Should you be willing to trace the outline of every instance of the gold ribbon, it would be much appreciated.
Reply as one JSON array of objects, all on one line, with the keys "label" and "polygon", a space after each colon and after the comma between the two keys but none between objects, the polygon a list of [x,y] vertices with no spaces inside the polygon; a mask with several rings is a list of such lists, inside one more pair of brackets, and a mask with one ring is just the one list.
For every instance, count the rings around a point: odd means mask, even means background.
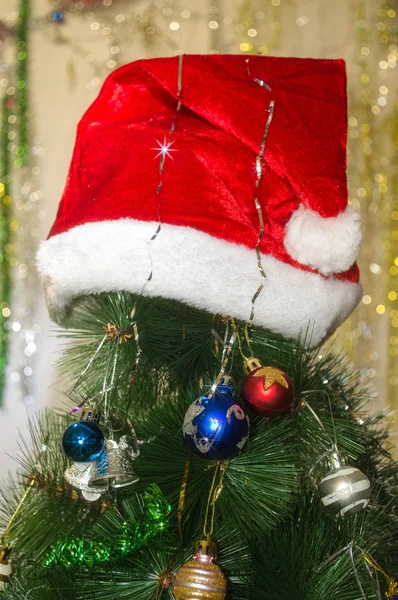
[{"label": "gold ribbon", "polygon": [[[209,494],[207,502],[206,511],[203,529],[203,538],[209,540],[211,539],[214,531],[215,509],[215,505],[221,494],[223,489],[223,482],[226,471],[229,465],[229,460],[224,461],[219,461],[216,463]],[[210,519],[210,525],[208,529],[208,526],[209,517]],[[218,483],[216,482],[218,477]]]},{"label": "gold ribbon", "polygon": [[7,538],[9,537],[9,533],[12,526],[16,518],[23,507],[32,490],[34,485],[36,482],[36,475],[32,475],[30,478],[30,482],[25,492],[17,506],[7,525],[7,526],[0,539],[0,545],[9,547],[8,546]]},{"label": "gold ribbon", "polygon": [[180,489],[179,499],[177,513],[178,530],[179,532],[180,542],[182,542],[183,535],[182,526],[182,517],[185,504],[186,492],[187,482],[189,473],[190,463],[190,453],[187,447],[186,451],[186,455],[184,473],[182,483]]},{"label": "gold ribbon", "polygon": [[132,334],[127,331],[123,330],[119,330],[115,325],[108,323],[104,328],[104,329],[109,341],[117,340],[118,344],[122,344],[126,343],[133,337]]},{"label": "gold ribbon", "polygon": [[136,304],[132,310],[130,316],[132,320],[131,326],[133,327],[134,339],[136,346],[137,351],[135,361],[131,371],[129,381],[132,386],[135,380],[135,376],[140,360],[142,352],[142,349],[139,342],[139,335],[137,322],[134,319],[136,311]]},{"label": "gold ribbon", "polygon": [[362,552],[363,556],[366,562],[373,568],[384,576],[388,584],[388,590],[386,594],[387,598],[391,599],[398,594],[398,582],[394,579],[388,576],[384,570],[374,559],[368,552]]}]

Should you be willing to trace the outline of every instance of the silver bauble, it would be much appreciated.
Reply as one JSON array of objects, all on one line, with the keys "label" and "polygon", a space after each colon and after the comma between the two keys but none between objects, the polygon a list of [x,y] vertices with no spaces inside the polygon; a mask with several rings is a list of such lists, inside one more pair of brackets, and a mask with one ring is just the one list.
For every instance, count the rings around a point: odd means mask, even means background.
[{"label": "silver bauble", "polygon": [[101,489],[104,485],[118,488],[130,486],[138,481],[138,477],[134,471],[133,455],[133,449],[128,436],[123,436],[117,444],[114,440],[107,440],[105,450],[93,465],[92,476],[90,480],[90,491],[95,491]]},{"label": "silver bauble", "polygon": [[319,485],[319,491],[322,503],[330,511],[341,516],[357,514],[365,509],[369,502],[371,485],[369,480],[366,475],[356,468],[351,466],[344,465],[332,469],[321,481]]}]

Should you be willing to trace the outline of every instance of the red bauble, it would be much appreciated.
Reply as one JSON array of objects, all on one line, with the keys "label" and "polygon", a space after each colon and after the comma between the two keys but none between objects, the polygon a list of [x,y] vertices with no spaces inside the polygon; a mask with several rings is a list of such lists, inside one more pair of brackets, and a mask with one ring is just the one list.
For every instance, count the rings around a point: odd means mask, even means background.
[{"label": "red bauble", "polygon": [[242,387],[241,393],[243,398],[257,415],[265,417],[273,417],[281,414],[287,411],[292,406],[294,399],[294,389],[292,381],[287,374],[277,368],[263,365],[259,359],[251,358],[245,362],[244,368],[247,375]]}]

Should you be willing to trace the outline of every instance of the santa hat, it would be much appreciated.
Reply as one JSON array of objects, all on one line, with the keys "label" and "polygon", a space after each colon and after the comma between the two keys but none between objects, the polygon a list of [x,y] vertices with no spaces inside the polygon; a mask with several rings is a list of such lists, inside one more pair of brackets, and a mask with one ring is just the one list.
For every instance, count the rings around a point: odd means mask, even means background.
[{"label": "santa hat", "polygon": [[[255,301],[253,322],[290,338],[312,326],[312,344],[316,344],[343,322],[360,299],[359,273],[355,261],[361,239],[359,215],[347,206],[346,163],[346,77],[344,61],[286,58],[209,55],[141,60],[120,68],[108,77],[98,97],[79,122],[76,145],[65,190],[51,233],[38,252],[38,263],[45,285],[49,310],[54,320],[61,322],[71,301],[77,296],[122,290],[173,299],[210,311],[248,321],[251,314],[253,297],[261,284],[265,285]],[[258,256],[266,278],[259,271]]]}]

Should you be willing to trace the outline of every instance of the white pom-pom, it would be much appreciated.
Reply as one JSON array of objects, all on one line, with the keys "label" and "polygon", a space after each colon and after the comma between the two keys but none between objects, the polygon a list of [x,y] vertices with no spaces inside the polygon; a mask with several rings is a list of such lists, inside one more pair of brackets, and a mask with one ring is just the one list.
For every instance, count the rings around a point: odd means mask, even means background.
[{"label": "white pom-pom", "polygon": [[310,266],[323,274],[346,272],[354,263],[360,247],[362,238],[361,229],[361,219],[359,213],[349,206],[346,210],[335,217],[325,218],[301,205],[298,210],[294,212],[286,227],[286,233],[284,244],[290,256],[302,264]]}]

